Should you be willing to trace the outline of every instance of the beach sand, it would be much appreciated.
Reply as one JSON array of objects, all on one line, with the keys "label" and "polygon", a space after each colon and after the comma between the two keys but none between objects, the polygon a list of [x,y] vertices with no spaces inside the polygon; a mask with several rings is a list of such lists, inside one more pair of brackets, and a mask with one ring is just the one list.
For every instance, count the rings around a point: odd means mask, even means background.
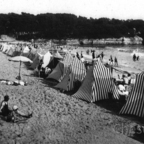
[{"label": "beach sand", "polygon": [[[39,143],[48,144],[113,144],[136,144],[141,143],[139,138],[137,141],[129,137],[132,133],[128,133],[128,130],[126,133],[122,132],[121,124],[123,124],[127,127],[131,126],[138,123],[143,124],[142,121],[134,117],[118,115],[120,108],[119,103],[114,104],[109,101],[109,105],[104,105],[107,104],[102,102],[94,103],[87,103],[81,100],[75,99],[68,95],[61,93],[57,90],[51,88],[47,81],[37,77],[33,76],[33,71],[26,69],[24,63],[22,66],[22,79],[28,82],[28,86],[13,86],[2,84],[0,82],[0,100],[2,100],[4,95],[7,94],[10,96],[10,100],[9,105],[11,107],[16,104],[22,112],[28,113],[28,111],[33,112],[33,117],[29,119],[24,123],[8,123],[0,119],[0,144],[41,144]],[[19,63],[13,62],[8,61],[8,57],[4,54],[0,52],[0,79],[14,80],[18,74]],[[122,56],[117,52],[104,51],[106,60],[110,54],[114,54],[118,57],[119,63],[121,63],[120,67],[124,67],[124,69],[133,70],[136,72],[139,72],[143,70],[143,58],[140,58],[140,61],[136,62],[133,62],[131,56],[127,54],[122,53]]]}]

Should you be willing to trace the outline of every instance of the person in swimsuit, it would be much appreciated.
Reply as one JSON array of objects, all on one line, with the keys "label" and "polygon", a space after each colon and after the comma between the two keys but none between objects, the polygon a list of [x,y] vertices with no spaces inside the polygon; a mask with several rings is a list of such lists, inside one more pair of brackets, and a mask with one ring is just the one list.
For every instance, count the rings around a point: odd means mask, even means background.
[{"label": "person in swimsuit", "polygon": [[9,97],[10,96],[6,95],[5,94],[4,99],[1,103],[0,108],[0,114],[3,116],[8,116],[9,115],[11,111],[8,106]]}]

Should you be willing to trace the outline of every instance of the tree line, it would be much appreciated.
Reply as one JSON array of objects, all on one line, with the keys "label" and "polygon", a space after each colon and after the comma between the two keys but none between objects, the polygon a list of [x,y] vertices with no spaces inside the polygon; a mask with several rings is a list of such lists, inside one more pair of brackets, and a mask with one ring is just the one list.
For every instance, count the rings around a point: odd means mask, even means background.
[{"label": "tree line", "polygon": [[34,15],[27,13],[22,12],[21,14],[10,13],[8,14],[0,14],[0,35],[4,34],[8,35],[13,36],[20,40],[26,40],[42,38],[45,39],[60,39],[58,40],[71,38],[76,39],[85,39],[83,38],[90,39],[111,38],[130,37],[134,37],[132,36],[138,35],[143,38],[144,38],[144,21],[139,19],[137,20],[130,19],[126,20],[113,19],[105,18],[93,19],[95,18],[88,18],[71,14],[54,14],[50,13]]}]

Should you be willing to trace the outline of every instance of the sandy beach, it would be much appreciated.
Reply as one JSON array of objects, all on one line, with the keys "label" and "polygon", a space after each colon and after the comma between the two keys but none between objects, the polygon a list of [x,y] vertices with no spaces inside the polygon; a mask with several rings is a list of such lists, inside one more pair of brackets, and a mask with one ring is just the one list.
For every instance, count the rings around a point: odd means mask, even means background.
[{"label": "sandy beach", "polygon": [[[74,98],[69,95],[64,94],[53,88],[51,86],[48,81],[34,76],[32,71],[27,69],[23,63],[22,65],[22,79],[28,82],[28,86],[13,86],[2,84],[0,82],[0,100],[2,100],[4,95],[8,94],[10,97],[10,108],[14,105],[18,105],[19,109],[25,113],[29,112],[27,111],[33,112],[33,117],[29,119],[24,123],[8,123],[0,119],[0,144],[41,144],[138,144],[144,142],[141,138],[134,137],[133,132],[129,133],[128,128],[136,124],[144,125],[143,120],[136,117],[127,116],[119,115],[118,113],[122,106],[121,104],[108,101],[105,102],[89,103]],[[107,61],[110,55],[116,56],[118,59],[119,65],[118,69],[126,70],[126,71],[138,73],[144,70],[144,62],[143,64],[144,57],[140,57],[140,60],[136,62],[133,62],[132,57],[129,53],[120,52],[116,49],[111,51],[109,49],[105,49],[104,53],[105,55],[104,60]],[[8,57],[0,51],[0,79],[14,80],[18,74],[19,63],[13,62],[8,61]],[[126,132],[122,132],[122,123],[126,128]],[[96,53],[99,53],[104,50],[96,50]]]},{"label": "sandy beach", "polygon": [[[133,59],[132,55],[131,55],[133,50],[130,51],[132,52],[124,52],[118,51],[118,48],[108,47],[104,48],[100,48],[84,47],[79,47],[78,49],[74,50],[71,51],[74,53],[76,53],[77,50],[80,54],[82,50],[84,55],[85,54],[87,49],[91,50],[95,50],[95,54],[97,55],[101,53],[102,51],[104,54],[104,62],[108,62],[108,61],[111,55],[112,56],[114,60],[114,57],[117,57],[119,65],[120,66],[116,68],[124,71],[127,71],[131,73],[138,73],[143,71],[144,69],[144,65],[143,61],[144,59],[144,55],[143,51],[138,53],[141,53],[138,55],[143,55],[141,56],[140,56],[140,60],[134,62]],[[125,49],[124,47],[123,49]]]}]

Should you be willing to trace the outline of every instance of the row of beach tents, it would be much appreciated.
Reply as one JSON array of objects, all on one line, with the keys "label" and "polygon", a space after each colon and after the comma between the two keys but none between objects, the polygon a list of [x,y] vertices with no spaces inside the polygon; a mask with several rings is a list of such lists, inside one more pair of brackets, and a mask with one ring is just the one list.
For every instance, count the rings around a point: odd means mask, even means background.
[{"label": "row of beach tents", "polygon": [[[108,99],[110,98],[110,94],[112,95],[112,99],[118,100],[120,99],[120,95],[119,95],[117,86],[114,84],[113,77],[114,68],[112,72],[112,67],[108,65],[105,65],[102,61],[98,60],[93,63],[93,64],[89,66],[89,69],[86,69],[85,64],[74,55],[69,52],[63,52],[57,51],[54,53],[49,50],[48,49],[46,54],[44,55],[39,54],[34,48],[31,48],[31,50],[29,50],[25,47],[22,52],[21,54],[31,59],[34,62],[30,65],[33,70],[36,69],[39,64],[40,59],[43,58],[43,67],[46,67],[50,65],[52,57],[58,59],[57,63],[55,65],[52,69],[52,72],[48,75],[47,80],[53,80],[57,81],[57,83],[54,87],[63,91],[71,91],[77,88],[76,82],[79,82],[81,84],[76,92],[72,96],[72,97],[83,100],[89,102],[94,102]],[[126,114],[135,115],[139,117],[144,117],[144,87],[143,83],[144,79],[144,72],[141,73],[135,75],[136,79],[136,80],[129,94],[128,98],[126,102],[123,106],[120,111],[120,114]],[[5,45],[1,45],[1,51],[6,54],[11,56],[16,56],[14,55],[19,53],[20,55],[20,48],[16,48],[15,45],[11,46],[4,44]],[[9,51],[13,51],[10,55]]]}]

